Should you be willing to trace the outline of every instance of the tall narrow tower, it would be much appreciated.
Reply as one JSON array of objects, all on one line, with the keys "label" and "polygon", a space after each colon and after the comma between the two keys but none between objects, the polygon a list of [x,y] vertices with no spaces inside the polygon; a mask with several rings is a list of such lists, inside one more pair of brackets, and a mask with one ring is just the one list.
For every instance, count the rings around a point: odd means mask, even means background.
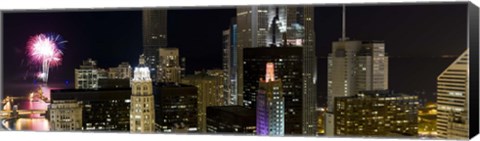
[{"label": "tall narrow tower", "polygon": [[157,67],[159,63],[159,48],[167,47],[167,10],[158,10],[148,9],[143,11],[143,29],[143,53],[145,56],[145,64],[150,70],[151,76],[153,81],[157,80],[156,72],[157,74]]},{"label": "tall narrow tower", "polygon": [[274,135],[272,136],[284,135],[285,122],[284,107],[285,107],[283,94],[282,83],[280,80],[275,80],[274,67],[274,63],[268,62],[266,65],[266,71],[265,80],[261,79],[259,83],[259,89],[257,98],[256,111],[256,127],[257,135]]},{"label": "tall narrow tower", "polygon": [[155,119],[154,100],[152,83],[152,79],[150,77],[150,73],[149,69],[145,64],[145,59],[143,55],[140,55],[139,66],[135,68],[134,73],[134,77],[131,81],[132,90],[130,112],[130,131],[137,133],[150,133],[155,131]]}]

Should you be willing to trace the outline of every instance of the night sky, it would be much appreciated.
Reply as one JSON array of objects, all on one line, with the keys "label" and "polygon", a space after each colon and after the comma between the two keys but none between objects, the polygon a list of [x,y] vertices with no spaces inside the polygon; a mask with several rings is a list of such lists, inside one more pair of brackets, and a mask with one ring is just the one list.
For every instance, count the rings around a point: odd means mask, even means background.
[{"label": "night sky", "polygon": [[[27,90],[23,89],[34,82],[32,75],[34,71],[27,63],[25,51],[26,43],[29,37],[39,33],[52,32],[62,35],[67,42],[62,66],[50,70],[49,85],[64,86],[67,80],[73,87],[74,68],[78,67],[84,59],[91,58],[97,60],[98,66],[105,68],[117,66],[121,61],[127,61],[133,66],[138,65],[138,57],[142,51],[142,40],[141,13],[140,9],[128,10],[116,10],[41,12],[11,12],[3,14],[3,34],[4,84],[4,95],[17,95]],[[352,39],[363,40],[383,40],[386,44],[386,51],[390,57],[389,68],[389,84],[391,89],[397,92],[411,93],[415,91],[425,91],[430,94],[435,92],[436,78],[455,58],[440,58],[441,54],[459,56],[466,48],[466,33],[467,17],[466,4],[436,4],[422,5],[347,6],[347,36]],[[168,11],[168,47],[179,47],[181,57],[186,57],[187,72],[190,73],[196,70],[222,68],[222,31],[228,28],[231,18],[235,16],[235,9],[231,7],[215,7],[206,9],[172,9]],[[326,93],[326,56],[331,50],[331,42],[339,39],[341,35],[341,6],[318,6],[315,10],[315,26],[317,55],[319,59],[319,94],[322,104]]]}]

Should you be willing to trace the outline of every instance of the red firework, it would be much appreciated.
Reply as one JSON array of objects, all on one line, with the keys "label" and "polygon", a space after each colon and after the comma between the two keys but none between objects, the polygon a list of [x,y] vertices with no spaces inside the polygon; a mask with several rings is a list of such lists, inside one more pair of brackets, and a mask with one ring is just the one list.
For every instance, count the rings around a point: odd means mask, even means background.
[{"label": "red firework", "polygon": [[44,34],[40,34],[35,36],[31,37],[27,44],[27,49],[30,59],[33,63],[40,64],[47,63],[48,65],[53,67],[61,64],[62,57],[63,53],[62,52],[59,48],[59,44],[63,44],[63,41],[57,41],[60,39],[59,36],[55,37],[56,36],[48,36]]}]

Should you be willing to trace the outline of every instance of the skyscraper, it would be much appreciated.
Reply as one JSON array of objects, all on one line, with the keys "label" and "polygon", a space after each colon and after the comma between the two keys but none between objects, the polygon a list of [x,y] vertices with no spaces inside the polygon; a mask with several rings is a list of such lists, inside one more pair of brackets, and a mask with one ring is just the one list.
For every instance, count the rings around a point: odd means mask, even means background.
[{"label": "skyscraper", "polygon": [[180,82],[181,75],[182,69],[180,65],[180,61],[179,52],[178,48],[160,48],[159,51],[159,61],[157,79],[158,77],[158,82],[165,83],[176,83]]},{"label": "skyscraper", "polygon": [[167,10],[158,10],[148,9],[143,11],[143,23],[142,21],[143,27],[143,54],[145,55],[146,63],[150,70],[151,76],[153,81],[157,81],[157,69],[159,56],[159,48],[167,47]]},{"label": "skyscraper", "polygon": [[385,53],[385,44],[381,41],[362,41],[340,40],[342,41],[333,42],[332,53],[329,54],[328,61],[328,104],[329,110],[333,110],[333,106],[334,98],[340,96],[350,96],[355,95],[358,91],[369,90],[384,90],[388,89],[388,58]]},{"label": "skyscraper", "polygon": [[469,93],[469,79],[468,62],[469,58],[468,49],[464,52],[438,76],[437,81],[437,123],[437,130],[439,138],[448,139],[468,139],[469,137],[468,101]]},{"label": "skyscraper", "polygon": [[143,55],[141,55],[139,61],[139,66],[135,68],[134,73],[134,77],[131,82],[132,88],[131,104],[130,113],[130,132],[143,133],[155,132],[155,118],[154,101],[152,81],[150,77],[150,73],[149,69],[145,64],[145,60]]},{"label": "skyscraper", "polygon": [[275,47],[269,48],[264,47],[260,48],[248,48],[244,49],[244,70],[243,75],[245,76],[244,91],[245,92],[243,104],[247,107],[253,109],[257,108],[257,99],[260,81],[259,78],[265,78],[265,73],[266,71],[265,64],[269,62],[273,62],[275,71],[274,70],[275,77],[281,81],[283,89],[285,102],[285,134],[289,135],[296,134],[302,134],[302,125],[303,119],[302,112],[304,111],[302,102],[303,100],[303,82],[302,71],[303,73],[302,61],[303,57],[302,48],[296,47]]},{"label": "skyscraper", "polygon": [[[310,6],[243,6],[237,8],[237,23],[238,27],[237,32],[237,60],[243,60],[244,48],[267,47],[271,45],[282,46],[293,46],[303,48],[303,60],[302,64],[304,68],[301,76],[305,85],[302,91],[302,96],[305,101],[300,101],[303,109],[301,114],[302,118],[299,132],[291,133],[296,134],[315,135],[316,131],[316,122],[317,120],[315,112],[316,106],[316,67],[315,44],[314,21],[314,8]],[[239,102],[242,103],[245,94],[244,89],[243,62],[237,61],[237,75],[238,89],[237,93]]]},{"label": "skyscraper", "polygon": [[224,82],[224,96],[226,104],[231,105],[240,105],[243,104],[238,102],[238,89],[237,91],[238,83],[237,74],[238,64],[237,35],[237,28],[236,19],[232,17],[232,22],[229,28],[229,29],[223,31],[223,60]]},{"label": "skyscraper", "polygon": [[328,74],[327,91],[328,95],[327,104],[326,123],[325,134],[328,136],[333,136],[335,127],[334,128],[335,119],[334,115],[335,99],[336,97],[353,96],[360,91],[373,90],[388,90],[388,57],[385,52],[385,45],[383,41],[367,41],[349,40],[346,36],[346,15],[345,6],[343,6],[342,25],[342,36],[339,41],[332,42],[332,53],[329,54],[328,59]]},{"label": "skyscraper", "polygon": [[274,63],[270,62],[266,64],[266,69],[265,80],[261,78],[259,85],[259,87],[256,104],[256,119],[257,135],[267,135],[280,136],[284,135],[285,122],[284,106],[285,108],[283,93],[282,83],[279,79],[275,80],[274,67]]}]

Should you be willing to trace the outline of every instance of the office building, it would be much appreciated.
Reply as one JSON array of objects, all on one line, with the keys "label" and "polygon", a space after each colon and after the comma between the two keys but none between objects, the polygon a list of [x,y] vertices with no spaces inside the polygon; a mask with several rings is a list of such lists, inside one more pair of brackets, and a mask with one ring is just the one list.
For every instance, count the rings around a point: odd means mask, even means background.
[{"label": "office building", "polygon": [[332,51],[328,57],[328,73],[327,92],[328,96],[327,103],[326,123],[325,132],[327,136],[333,136],[335,131],[334,132],[335,115],[333,115],[335,98],[337,97],[352,96],[356,95],[360,91],[383,90],[388,90],[388,57],[385,52],[385,45],[383,41],[365,41],[351,40],[346,37],[345,26],[346,26],[345,19],[345,6],[343,7],[342,36],[339,41],[332,42]]},{"label": "office building", "polygon": [[237,67],[238,63],[237,44],[237,39],[236,33],[237,35],[237,29],[236,18],[232,18],[231,23],[229,27],[229,29],[223,31],[223,60],[224,82],[224,97],[227,105],[239,105],[243,104],[238,102],[238,94],[237,85],[238,87],[237,78]]},{"label": "office building", "polygon": [[334,110],[335,120],[335,136],[383,136],[416,136],[418,133],[418,96],[411,96],[403,94],[395,94],[390,91],[362,91],[353,96],[337,97],[335,99],[335,106]]},{"label": "office building", "polygon": [[150,133],[155,131],[155,118],[154,99],[152,81],[150,76],[150,72],[149,68],[145,64],[145,59],[143,55],[141,55],[139,61],[139,66],[135,68],[134,77],[131,82],[132,88],[131,103],[130,108],[130,132],[137,133]]},{"label": "office building", "polygon": [[198,122],[197,103],[198,91],[196,87],[194,86],[175,83],[159,83],[154,86],[155,110],[155,121],[157,125],[160,132],[171,133],[198,132]]},{"label": "office building", "polygon": [[206,132],[206,123],[207,125],[206,116],[206,111],[207,107],[214,106],[223,106],[225,103],[223,96],[223,78],[218,75],[223,75],[222,70],[212,71],[210,70],[206,72],[198,72],[194,75],[188,75],[182,79],[181,83],[191,85],[196,87],[198,91],[197,107],[198,117],[198,132]]},{"label": "office building", "polygon": [[102,79],[108,77],[107,71],[103,69],[98,68],[96,64],[96,61],[91,59],[87,59],[89,60],[84,60],[82,65],[80,65],[80,67],[75,69],[75,89],[97,89],[98,87],[98,79]]},{"label": "office building", "polygon": [[162,83],[176,83],[180,82],[181,75],[182,69],[180,65],[179,51],[178,48],[160,48],[159,51],[159,60],[158,71],[157,78],[158,76],[158,81]]},{"label": "office building", "polygon": [[285,108],[283,93],[282,82],[275,78],[274,69],[274,65],[271,61],[266,64],[266,70],[265,79],[260,78],[260,80],[257,98],[256,113],[256,119],[257,135],[261,135],[282,136],[284,135],[285,122],[284,115],[285,117],[284,110],[284,106]]},{"label": "office building", "polygon": [[81,130],[82,128],[82,105],[80,104],[75,100],[61,100],[59,101],[53,101],[50,106],[49,111],[50,131],[74,131]]},{"label": "office building", "polygon": [[437,129],[438,137],[442,139],[459,139],[461,140],[469,138],[469,122],[468,115],[469,79],[469,73],[468,62],[469,58],[468,49],[467,49],[437,77],[437,120],[436,125]]},{"label": "office building", "polygon": [[[51,96],[52,108],[60,108],[53,105],[57,104],[65,104],[59,106],[70,106],[75,107],[75,100],[81,107],[82,114],[81,117],[81,130],[86,131],[106,131],[127,132],[130,130],[129,126],[130,104],[131,88],[116,88],[114,89],[98,89],[94,90],[90,89],[65,89],[51,90]],[[77,111],[69,112],[74,115],[67,115],[69,116],[63,115],[66,117],[74,117],[78,110]],[[51,112],[51,116],[57,116],[54,114],[59,114],[61,115],[66,113]]]},{"label": "office building", "polygon": [[167,47],[167,10],[144,9],[142,13],[142,17],[143,21],[142,20],[143,40],[143,53],[146,59],[146,64],[149,68],[153,82],[157,80],[157,67],[159,64],[159,49],[163,47]]},{"label": "office building", "polygon": [[360,91],[373,90],[384,90],[388,89],[388,58],[385,54],[385,50],[384,43],[380,41],[354,41],[346,40],[332,43],[332,52],[329,56],[328,63],[328,106],[330,111],[333,110],[334,97],[345,96],[350,96],[354,95]]},{"label": "office building", "polygon": [[243,75],[245,76],[244,91],[245,93],[243,102],[245,106],[252,109],[256,109],[256,103],[259,88],[260,80],[259,78],[265,78],[266,69],[264,65],[271,61],[274,65],[276,79],[280,79],[281,83],[282,83],[285,101],[285,134],[301,134],[303,120],[302,116],[303,108],[303,81],[302,74],[303,70],[302,63],[302,48],[294,47],[275,47],[273,48],[247,48],[244,50],[245,54],[244,65],[245,70]]},{"label": "office building", "polygon": [[[316,106],[316,67],[315,44],[314,21],[314,8],[310,6],[239,6],[237,9],[237,23],[236,38],[237,60],[244,60],[244,48],[268,47],[272,45],[277,46],[292,46],[302,48],[303,58],[304,61],[300,63],[304,69],[301,71],[304,85],[302,92],[302,96],[305,101],[300,101],[303,111],[299,113],[302,117],[300,122],[300,126],[291,127],[286,127],[286,134],[294,134],[315,135],[316,131],[316,116],[315,112]],[[244,91],[246,81],[243,75],[244,69],[244,65],[242,61],[237,61],[237,88],[238,102],[245,103],[243,100],[248,93]]]},{"label": "office building", "polygon": [[217,134],[235,134],[252,135],[256,135],[256,124],[255,109],[251,109],[236,105],[230,106],[217,106],[207,107],[207,133],[212,134],[210,133]]}]

